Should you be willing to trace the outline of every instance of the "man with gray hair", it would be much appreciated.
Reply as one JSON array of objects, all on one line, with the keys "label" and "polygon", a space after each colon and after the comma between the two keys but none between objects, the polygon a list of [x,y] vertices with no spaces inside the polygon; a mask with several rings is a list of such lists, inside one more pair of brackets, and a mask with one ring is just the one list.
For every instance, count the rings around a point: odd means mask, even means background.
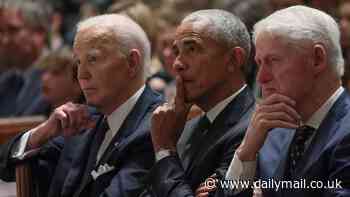
[{"label": "man with gray hair", "polygon": [[[144,69],[150,58],[150,44],[144,31],[132,20],[125,16],[112,14],[93,17],[78,24],[77,32],[74,43],[74,54],[76,61],[78,80],[87,102],[87,105],[83,104],[67,103],[55,109],[47,121],[33,129],[12,139],[1,154],[0,176],[4,179],[10,179],[13,174],[13,160],[21,160],[29,150],[33,156],[29,158],[33,169],[33,176],[36,180],[42,196],[56,197],[65,196],[118,196],[133,197],[138,195],[145,184],[144,179],[149,169],[153,164],[154,155],[150,135],[150,120],[153,110],[162,101],[159,95],[153,92],[150,88],[145,86]],[[101,114],[93,114],[88,105],[95,107]]]},{"label": "man with gray hair", "polygon": [[[226,11],[213,9],[197,11],[184,18],[177,28],[173,47],[176,58],[173,65],[176,72],[176,95],[174,104],[165,104],[157,108],[153,115],[151,132],[154,149],[156,153],[156,164],[152,169],[149,176],[151,195],[165,197],[171,197],[194,196],[196,188],[210,175],[220,177],[224,176],[231,160],[236,147],[240,144],[246,130],[254,104],[254,98],[246,84],[243,70],[246,65],[250,52],[250,41],[249,34],[244,24],[234,15]],[[190,121],[185,124],[187,114],[192,104],[199,106],[205,114]]]},{"label": "man with gray hair", "polygon": [[[350,98],[341,85],[341,77],[344,71],[344,63],[340,46],[340,35],[337,23],[327,14],[319,10],[303,6],[295,6],[277,11],[259,22],[254,27],[254,40],[256,47],[256,54],[255,59],[259,67],[257,79],[262,89],[262,100],[257,105],[244,139],[236,152],[225,178],[239,181],[259,179],[260,185],[254,184],[256,191],[261,188],[263,196],[276,197],[283,196],[298,197],[321,196],[349,196],[350,174]],[[238,196],[251,196],[251,189],[245,188],[241,185],[232,192]],[[268,187],[265,186],[273,181]],[[218,186],[219,190],[223,189]]]}]

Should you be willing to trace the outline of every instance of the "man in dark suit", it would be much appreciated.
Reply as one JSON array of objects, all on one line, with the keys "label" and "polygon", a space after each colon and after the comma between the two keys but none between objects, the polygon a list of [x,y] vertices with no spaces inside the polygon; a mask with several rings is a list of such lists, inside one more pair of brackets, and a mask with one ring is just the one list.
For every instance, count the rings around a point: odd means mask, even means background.
[{"label": "man in dark suit", "polygon": [[[177,92],[174,105],[165,104],[155,110],[152,120],[152,138],[157,162],[149,174],[150,187],[149,195],[166,197],[195,196],[195,190],[205,178],[214,174],[218,176],[224,176],[236,147],[240,144],[247,126],[249,118],[254,106],[254,99],[245,83],[243,70],[250,53],[250,38],[245,26],[239,19],[230,13],[222,10],[202,10],[193,13],[186,17],[177,29],[174,44],[174,50],[176,57],[173,67],[176,71]],[[186,116],[193,102],[206,112],[203,116],[196,118],[185,124]],[[182,133],[181,139],[177,140]]]},{"label": "man in dark suit", "polygon": [[4,117],[13,116],[19,116],[39,114],[46,114],[49,108],[48,103],[43,100],[41,96],[41,71],[33,65],[41,56],[45,48],[47,48],[46,43],[47,36],[50,26],[50,13],[46,3],[42,2],[23,1],[19,3],[17,1],[3,0],[0,6],[1,12],[0,17],[1,22],[0,55],[0,61],[1,67],[7,67],[6,72],[0,72],[0,116]]},{"label": "man in dark suit", "polygon": [[[259,66],[257,81],[261,84],[262,92],[262,100],[257,106],[243,142],[237,150],[229,169],[226,178],[234,180],[250,180],[255,177],[264,183],[275,181],[273,186],[255,189],[255,194],[272,197],[287,196],[293,197],[322,196],[350,196],[350,98],[341,86],[341,77],[344,71],[344,62],[339,41],[340,35],[337,24],[332,17],[321,11],[303,6],[294,6],[276,12],[254,25],[254,40],[256,47],[256,54],[255,59]],[[251,196],[252,190],[242,186],[232,188],[231,195],[244,196]],[[262,193],[257,191],[261,189]]]},{"label": "man in dark suit", "polygon": [[150,44],[145,33],[136,23],[126,16],[113,14],[93,17],[79,23],[74,44],[74,53],[77,65],[78,79],[88,105],[95,107],[102,115],[91,116],[87,105],[68,103],[56,108],[47,121],[23,135],[15,137],[1,154],[1,172],[2,178],[10,178],[14,166],[12,160],[16,159],[20,160],[23,155],[22,152],[38,150],[31,159],[33,174],[42,195],[51,197],[58,196],[137,196],[144,185],[144,177],[154,162],[154,155],[149,131],[151,113],[161,101],[160,96],[144,86],[144,66],[150,61]]}]

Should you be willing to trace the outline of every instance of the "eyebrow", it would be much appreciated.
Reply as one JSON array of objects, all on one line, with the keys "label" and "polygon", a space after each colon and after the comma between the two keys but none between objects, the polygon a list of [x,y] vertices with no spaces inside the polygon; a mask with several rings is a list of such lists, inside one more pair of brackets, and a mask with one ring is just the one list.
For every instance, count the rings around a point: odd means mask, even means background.
[{"label": "eyebrow", "polygon": [[183,45],[189,45],[198,44],[198,41],[197,41],[193,39],[184,39],[182,42]]}]

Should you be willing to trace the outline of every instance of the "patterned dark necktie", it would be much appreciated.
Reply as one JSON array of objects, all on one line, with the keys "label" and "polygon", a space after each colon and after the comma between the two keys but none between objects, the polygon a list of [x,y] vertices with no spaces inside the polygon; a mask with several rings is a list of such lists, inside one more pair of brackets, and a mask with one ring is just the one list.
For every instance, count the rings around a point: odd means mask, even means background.
[{"label": "patterned dark necktie", "polygon": [[309,126],[303,125],[305,126],[300,127],[297,129],[296,130],[294,137],[290,146],[289,153],[289,175],[290,175],[294,174],[295,170],[298,163],[303,156],[305,151],[307,141],[312,135],[315,130],[315,129]]},{"label": "patterned dark necktie", "polygon": [[183,154],[183,163],[185,168],[189,167],[193,161],[193,159],[198,151],[199,151],[203,142],[203,141],[211,123],[205,113],[202,117],[201,116],[193,134],[189,140],[187,146],[188,146]]}]

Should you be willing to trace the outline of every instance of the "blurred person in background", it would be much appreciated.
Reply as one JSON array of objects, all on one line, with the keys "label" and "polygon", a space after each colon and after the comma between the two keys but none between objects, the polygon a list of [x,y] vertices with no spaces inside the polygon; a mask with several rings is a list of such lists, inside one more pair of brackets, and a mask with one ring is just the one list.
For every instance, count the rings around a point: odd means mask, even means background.
[{"label": "blurred person in background", "polygon": [[[5,180],[13,180],[15,161],[23,162],[23,155],[28,151],[35,152],[30,159],[33,175],[33,181],[36,185],[35,189],[44,196],[55,197],[78,196],[82,197],[89,196],[115,196],[132,197],[137,196],[144,186],[147,173],[154,163],[154,154],[150,134],[150,123],[152,112],[162,101],[161,97],[145,85],[144,68],[150,58],[150,43],[145,33],[138,24],[125,15],[109,14],[89,18],[79,23],[73,49],[79,83],[88,105],[69,102],[56,108],[47,120],[32,130],[22,133],[11,139],[0,153],[0,176]],[[90,106],[102,114],[91,115]]]},{"label": "blurred person in background", "polygon": [[339,21],[341,33],[341,45],[344,57],[345,63],[345,70],[343,78],[342,77],[343,83],[343,85],[349,92],[350,88],[350,38],[350,0],[342,0],[339,6],[339,17],[340,21]]},{"label": "blurred person in background", "polygon": [[82,103],[84,100],[81,89],[78,82],[76,74],[76,69],[77,69],[74,65],[74,60],[73,55],[71,51],[68,47],[65,47],[51,52],[37,64],[44,70],[41,77],[42,83],[42,91],[43,99],[47,101],[50,105],[51,109],[57,108],[59,106],[70,101],[76,103]]},{"label": "blurred person in background", "polygon": [[[42,54],[47,46],[46,41],[50,23],[50,13],[51,9],[48,5],[37,2],[25,1],[8,1],[2,1],[2,10],[1,17],[2,22],[0,26],[0,61],[1,67],[7,67],[12,76],[16,75],[15,78],[5,76],[6,80],[15,80],[13,89],[11,94],[6,91],[0,92],[5,95],[0,95],[0,116],[20,116],[46,113],[48,105],[43,100],[40,94],[41,81],[40,79],[41,71],[33,66]],[[5,89],[12,89],[12,83],[1,82],[8,85]]]}]

